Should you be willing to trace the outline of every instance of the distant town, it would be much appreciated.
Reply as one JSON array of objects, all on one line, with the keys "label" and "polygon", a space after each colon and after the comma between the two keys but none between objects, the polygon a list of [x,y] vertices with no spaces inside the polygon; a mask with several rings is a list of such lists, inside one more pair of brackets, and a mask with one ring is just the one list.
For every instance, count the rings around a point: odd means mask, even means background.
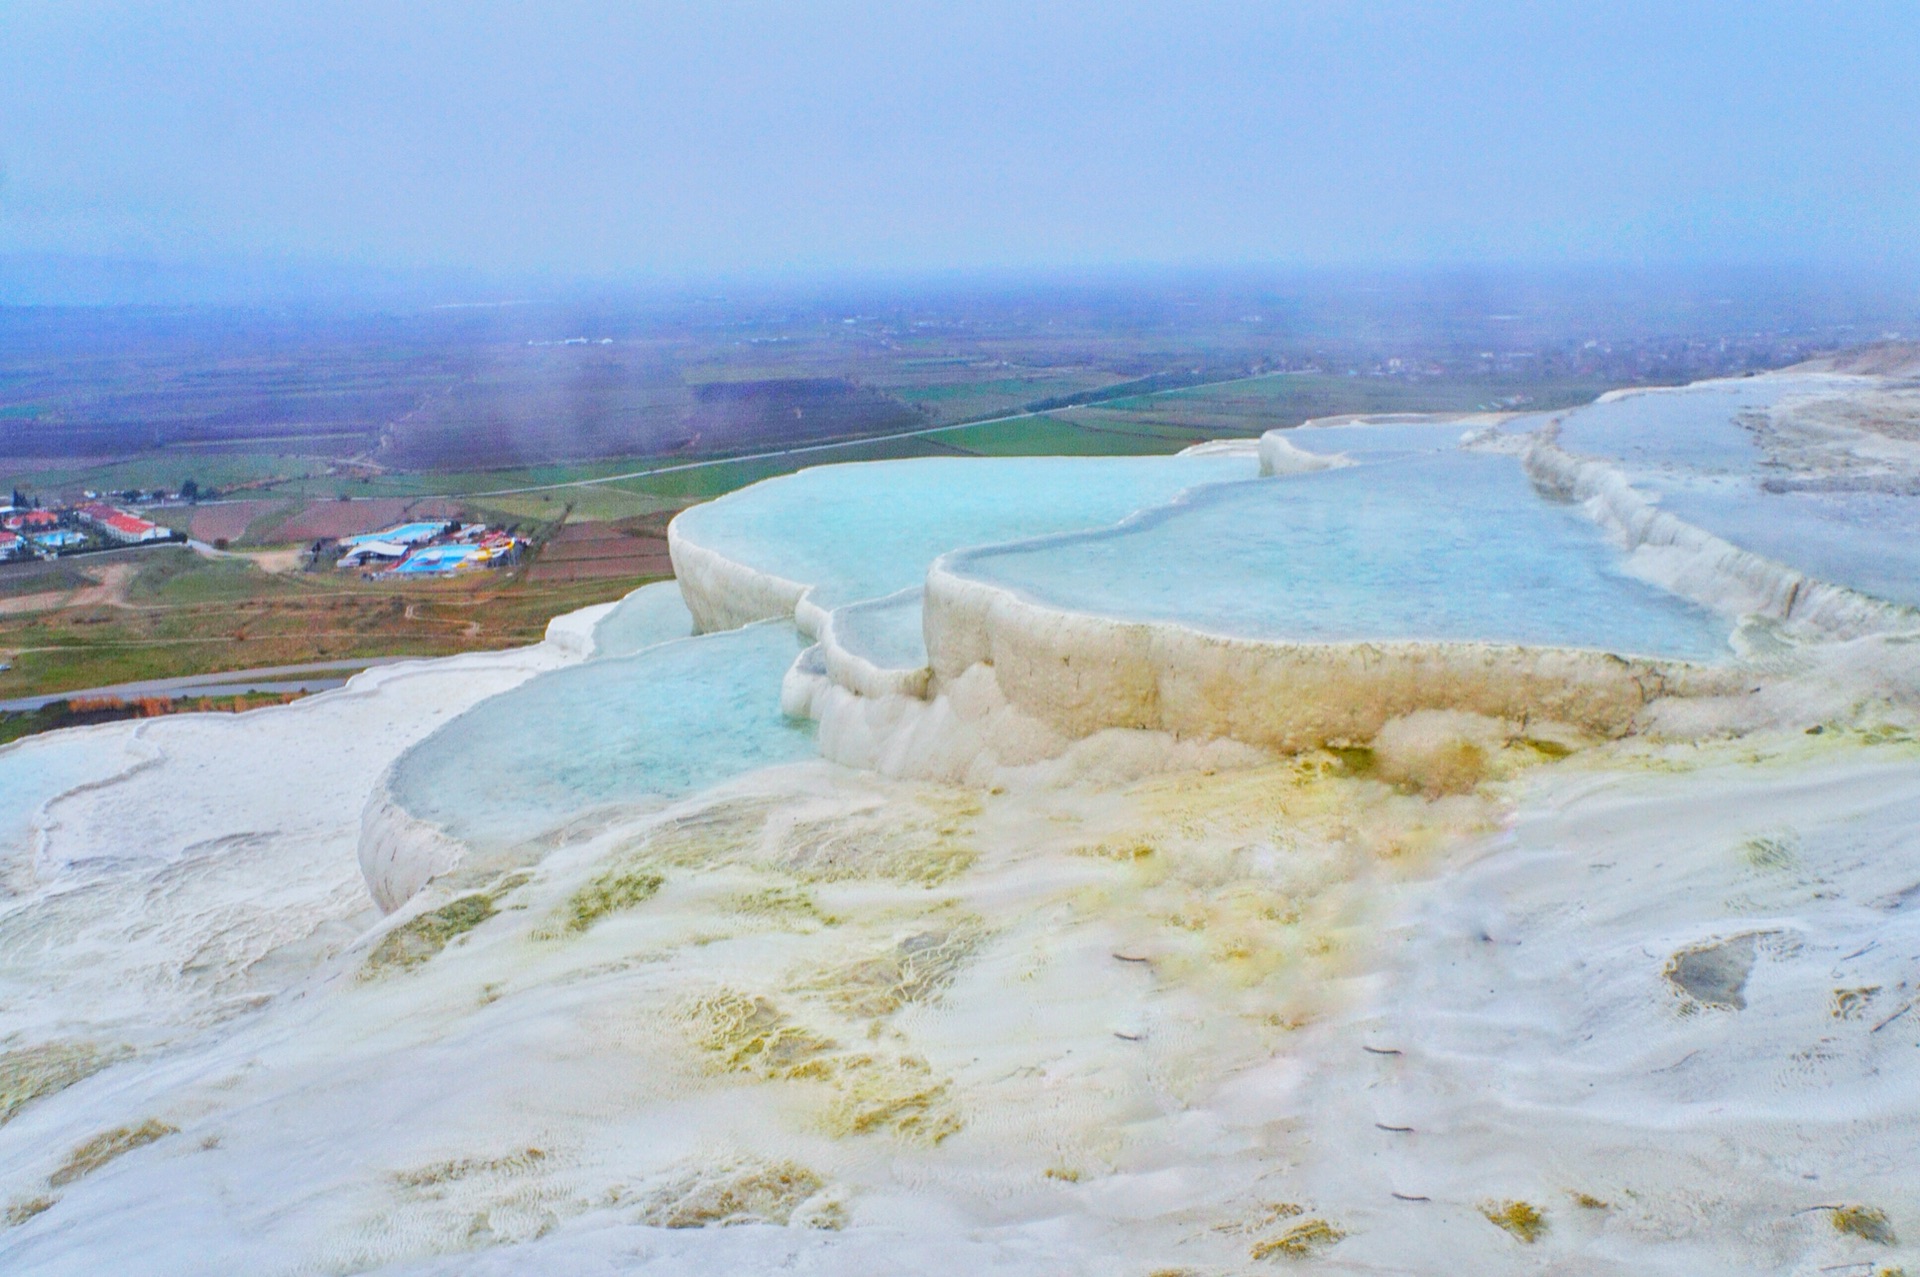
[{"label": "distant town", "polygon": [[[0,513],[0,562],[54,559],[143,545],[192,542],[188,534],[165,526],[124,507],[137,503],[147,508],[196,505],[204,494],[190,481],[175,492],[127,490],[108,493],[86,491],[81,502],[44,504],[16,488]],[[303,550],[301,567],[357,570],[363,579],[450,576],[482,569],[518,565],[529,544],[517,531],[482,523],[449,519],[406,522],[364,534],[316,539]],[[227,546],[218,542],[200,549],[223,553]]]},{"label": "distant town", "polygon": [[[32,558],[47,559],[127,546],[186,540],[184,536],[102,499],[102,493],[87,492],[84,503],[43,508],[16,488],[8,505],[0,509],[0,562]],[[109,494],[124,500],[139,494]]]}]

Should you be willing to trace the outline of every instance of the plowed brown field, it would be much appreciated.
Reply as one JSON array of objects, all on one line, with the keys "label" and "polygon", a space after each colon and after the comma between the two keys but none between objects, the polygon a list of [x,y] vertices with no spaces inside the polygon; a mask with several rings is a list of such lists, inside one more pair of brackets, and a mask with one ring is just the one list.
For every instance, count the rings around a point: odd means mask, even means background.
[{"label": "plowed brown field", "polygon": [[268,500],[241,500],[203,507],[194,511],[190,526],[190,534],[198,540],[210,543],[220,539],[239,541],[253,520],[285,503]]},{"label": "plowed brown field", "polygon": [[349,536],[375,531],[406,521],[457,517],[461,511],[457,504],[440,499],[374,498],[343,501],[337,500],[312,502],[284,522],[274,534],[275,540],[298,541]]},{"label": "plowed brown field", "polygon": [[607,524],[568,524],[549,540],[528,572],[529,581],[560,581],[672,575],[672,568],[664,538],[628,535]]}]

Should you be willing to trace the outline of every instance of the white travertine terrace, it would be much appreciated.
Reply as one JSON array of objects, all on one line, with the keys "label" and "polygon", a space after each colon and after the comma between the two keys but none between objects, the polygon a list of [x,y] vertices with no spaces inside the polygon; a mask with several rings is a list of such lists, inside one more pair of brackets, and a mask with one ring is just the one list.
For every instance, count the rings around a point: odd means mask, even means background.
[{"label": "white travertine terrace", "polygon": [[453,870],[466,856],[466,847],[433,825],[414,816],[394,798],[383,778],[362,809],[357,857],[362,877],[375,904],[388,914],[401,908],[432,880]]},{"label": "white travertine terrace", "polygon": [[[808,604],[809,585],[778,578],[700,545],[676,522],[670,540],[689,608],[707,623],[789,614],[818,644],[789,673],[782,695],[788,710],[820,721],[822,751],[839,762],[918,774],[976,775],[969,753],[983,749],[1001,763],[1060,753],[1072,742],[1115,728],[1162,734],[1175,740],[1227,739],[1260,749],[1292,751],[1368,740],[1390,719],[1423,710],[1459,710],[1511,721],[1549,720],[1605,737],[1626,732],[1647,704],[1658,698],[1726,692],[1742,676],[1702,664],[1566,647],[1487,642],[1394,641],[1314,642],[1222,635],[1196,626],[1079,612],[1045,604],[937,561],[927,573],[922,616],[928,661],[924,667],[889,669],[842,642],[834,621],[872,603],[855,604],[831,613]],[[1341,452],[1311,451],[1289,440],[1314,435],[1272,431],[1258,442],[1261,472],[1271,475],[1307,474],[1356,464]],[[950,697],[950,689],[977,667],[995,683],[994,695]],[[996,718],[998,729],[962,726],[983,712]],[[935,701],[946,707],[930,716],[923,707]],[[943,736],[953,748],[937,748],[929,739]]]},{"label": "white travertine terrace", "polygon": [[682,593],[699,632],[723,630],[773,618],[791,618],[804,634],[815,634],[825,612],[806,601],[810,586],[762,571],[693,542],[677,519],[668,526],[669,552]]},{"label": "white travertine terrace", "polygon": [[1369,740],[1390,719],[1422,710],[1452,709],[1517,721],[1531,717],[1563,722],[1600,735],[1617,735],[1656,697],[1726,691],[1738,678],[1684,662],[1629,658],[1593,651],[1486,643],[1394,642],[1310,643],[1234,638],[1178,625],[1060,611],[936,564],[927,580],[926,621],[934,693],[976,666],[990,667],[1007,701],[1072,740],[1112,727],[1168,732],[1179,737],[1221,737],[1286,752]]},{"label": "white travertine terrace", "polygon": [[1570,453],[1559,446],[1557,430],[1551,425],[1537,434],[1522,456],[1529,473],[1542,489],[1582,504],[1591,517],[1624,544],[1636,573],[1679,595],[1730,615],[1760,615],[1813,637],[1842,638],[1920,629],[1920,612],[1833,583],[1814,579],[1801,571],[1736,546],[1659,508],[1615,464]]},{"label": "white travertine terrace", "polygon": [[[428,822],[417,818],[392,796],[385,773],[362,808],[357,858],[361,874],[376,905],[389,914],[414,897],[428,882],[458,866],[467,854],[463,844]],[[595,647],[594,629],[614,608],[615,604],[599,604],[557,617],[548,624],[543,642],[528,651],[544,655],[552,668],[589,658]]]},{"label": "white travertine terrace", "polygon": [[931,672],[924,663],[883,664],[860,650],[843,631],[852,628],[864,614],[880,608],[911,606],[918,612],[923,590],[915,589],[881,599],[848,605],[826,614],[815,631],[824,672],[836,684],[860,696],[873,697],[893,696],[926,697]]},{"label": "white travertine terrace", "polygon": [[[1920,1007],[1911,970],[1920,945],[1920,648],[1885,614],[1694,537],[1619,458],[1581,457],[1551,439],[1531,441],[1533,476],[1612,532],[1629,569],[1728,608],[1761,612],[1778,638],[1717,667],[1544,644],[1277,641],[1089,606],[1052,604],[978,561],[1116,543],[1099,532],[924,558],[923,661],[893,568],[808,613],[807,583],[676,536],[688,612],[658,585],[604,615],[564,617],[535,648],[377,668],[341,690],[245,715],[183,715],[54,733],[0,749],[0,1205],[0,1271],[41,1277],[283,1271],[462,1277],[581,1272],[1083,1277],[1129,1272],[1806,1273],[1911,1271],[1920,1213]],[[1302,456],[1346,452],[1354,465],[1235,485],[1263,500],[1318,483],[1340,500],[1388,469],[1349,427],[1286,439]],[[434,828],[394,798],[410,775],[469,821]],[[639,803],[608,774],[679,768],[682,780]],[[1396,424],[1395,454],[1446,449],[1448,428]],[[771,703],[783,667],[782,703],[819,720],[817,743]],[[1369,747],[1273,758],[1324,739]],[[1519,421],[1473,447],[1519,448]],[[1201,590],[1192,567],[1147,583]]]},{"label": "white travertine terrace", "polygon": [[[1606,737],[1629,731],[1653,702],[1696,696],[1727,697],[1751,677],[1742,668],[1554,645],[1420,640],[1345,642],[1290,641],[1209,632],[1204,626],[1059,608],[968,572],[942,558],[929,569],[924,592],[925,667],[899,668],[877,663],[836,636],[832,614],[807,604],[807,585],[771,576],[694,543],[683,531],[672,542],[690,608],[708,624],[786,614],[819,643],[788,675],[783,698],[788,710],[820,721],[822,752],[845,763],[919,774],[980,777],[970,753],[1028,763],[1115,727],[1187,740],[1225,739],[1281,752],[1367,740],[1394,718],[1425,710],[1458,710],[1508,721],[1550,720]],[[1826,640],[1909,632],[1920,627],[1917,613],[1744,550],[1667,512],[1612,461],[1570,453],[1558,441],[1559,418],[1537,418],[1531,432],[1506,432],[1528,423],[1486,414],[1461,420],[1469,447],[1515,454],[1536,486],[1550,498],[1577,502],[1623,551],[1628,572],[1742,624],[1739,647],[1751,648],[1755,621],[1787,639]],[[1368,420],[1339,418],[1322,429],[1271,431],[1256,444],[1261,473],[1281,479],[1360,463],[1340,450]],[[991,693],[958,695],[950,694],[973,671],[990,680]],[[1382,418],[1389,428],[1422,429],[1420,418]],[[1217,450],[1244,455],[1244,442]]]}]

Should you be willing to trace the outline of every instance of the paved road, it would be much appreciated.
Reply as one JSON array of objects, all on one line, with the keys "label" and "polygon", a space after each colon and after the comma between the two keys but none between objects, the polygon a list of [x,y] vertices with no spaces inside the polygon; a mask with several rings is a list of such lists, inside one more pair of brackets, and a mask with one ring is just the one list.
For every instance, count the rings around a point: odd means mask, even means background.
[{"label": "paved road", "polygon": [[[422,658],[410,657],[383,657],[338,660],[272,667],[267,667],[135,682],[0,701],[0,712],[21,712],[34,710],[56,701],[80,697],[117,697],[128,699],[150,696],[184,697],[235,695],[248,691],[324,690],[342,685],[351,674],[373,666],[392,664]],[[300,675],[330,675],[335,677],[304,678]]]}]

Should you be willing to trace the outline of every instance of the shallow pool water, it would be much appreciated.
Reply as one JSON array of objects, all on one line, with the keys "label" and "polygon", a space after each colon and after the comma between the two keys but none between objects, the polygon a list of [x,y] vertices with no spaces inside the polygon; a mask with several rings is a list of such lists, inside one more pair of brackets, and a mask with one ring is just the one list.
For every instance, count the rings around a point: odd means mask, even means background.
[{"label": "shallow pool water", "polygon": [[1172,509],[1149,512],[1113,530],[955,554],[945,561],[953,570],[1017,589],[1039,601],[1074,611],[1177,623],[1222,635],[1312,641],[1427,639],[1553,645],[1692,659],[1725,657],[1730,623],[1622,573],[1617,554],[1578,509],[1541,500],[1512,456],[1451,452],[1205,489]]},{"label": "shallow pool water", "polygon": [[1638,392],[1571,410],[1562,420],[1559,445],[1570,452],[1617,461],[1630,469],[1650,470],[1675,469],[1714,474],[1754,472],[1762,459],[1751,432],[1739,423],[1743,414],[1766,411],[1788,396],[1807,393],[1821,383],[1794,377],[1758,377],[1701,383],[1683,388]]},{"label": "shallow pool water", "polygon": [[1283,431],[1281,437],[1297,449],[1324,455],[1341,453],[1358,460],[1385,460],[1397,456],[1456,450],[1465,436],[1479,429],[1479,425],[1457,420],[1429,422],[1376,422],[1324,427],[1304,427]]},{"label": "shallow pool water", "polygon": [[694,622],[675,581],[663,581],[644,586],[621,599],[596,625],[593,631],[593,659],[630,655],[660,643],[691,636],[694,632]]},{"label": "shallow pool water", "polygon": [[1559,444],[1568,451],[1602,458],[1618,465],[1631,483],[1676,517],[1735,545],[1816,578],[1899,603],[1920,607],[1920,499],[1894,491],[1824,491],[1817,475],[1802,487],[1779,482],[1788,472],[1768,463],[1752,431],[1740,422],[1744,414],[1752,420],[1791,397],[1833,393],[1834,381],[1823,377],[1782,375],[1706,383],[1680,390],[1637,394],[1575,410],[1563,422]]},{"label": "shallow pool water", "polygon": [[123,734],[69,731],[21,741],[0,749],[0,856],[11,856],[30,849],[33,823],[38,812],[48,801],[78,786],[112,777],[130,764]]},{"label": "shallow pool water", "polygon": [[1738,546],[1812,576],[1900,604],[1920,608],[1920,499],[1889,492],[1768,492],[1756,484],[1652,483],[1644,485],[1657,493],[1662,507],[1681,519]]},{"label": "shallow pool water", "polygon": [[598,807],[668,801],[758,768],[812,757],[812,726],[782,717],[778,704],[781,679],[802,644],[789,624],[766,623],[737,630],[651,646],[635,654],[597,659],[544,674],[468,710],[413,747],[395,764],[390,790],[403,809],[474,846],[502,846],[527,839]]},{"label": "shallow pool water", "polygon": [[933,558],[957,548],[1108,525],[1137,510],[1164,503],[1193,485],[1250,478],[1258,472],[1252,456],[922,459],[822,467],[763,482],[680,514],[679,527],[692,541],[774,575],[816,587],[812,601],[827,608],[919,586]]},{"label": "shallow pool water", "polygon": [[843,648],[882,669],[915,670],[927,665],[922,612],[924,590],[916,588],[880,599],[866,601],[837,609],[833,614],[832,623],[835,641]]}]

